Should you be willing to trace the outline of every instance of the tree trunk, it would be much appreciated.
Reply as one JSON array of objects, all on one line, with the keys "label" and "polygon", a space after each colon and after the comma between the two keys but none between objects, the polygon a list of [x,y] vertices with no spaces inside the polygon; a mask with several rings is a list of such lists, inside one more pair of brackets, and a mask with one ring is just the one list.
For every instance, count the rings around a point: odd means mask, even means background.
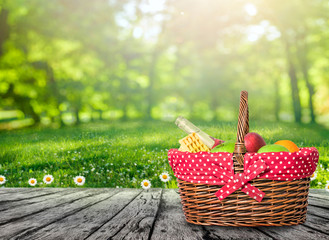
[{"label": "tree trunk", "polygon": [[[45,71],[46,71],[47,77],[48,92],[47,97],[49,98],[53,97],[55,101],[55,105],[56,109],[60,112],[59,106],[60,106],[61,101],[61,97],[60,92],[57,85],[57,82],[54,75],[52,67],[49,65],[47,61],[35,61],[37,62],[33,62],[32,65],[35,69],[41,69]],[[62,121],[60,116],[58,120]],[[62,125],[61,121],[60,124],[61,125]],[[52,118],[55,119],[57,118]]]},{"label": "tree trunk", "polygon": [[309,75],[307,70],[305,69],[307,68],[302,67],[302,70],[303,74],[307,87],[309,94],[309,105],[310,113],[311,123],[315,123],[316,122],[315,119],[314,109],[313,102],[314,89],[312,84],[310,83],[309,79]]},{"label": "tree trunk", "polygon": [[316,123],[315,118],[313,102],[314,88],[309,79],[309,66],[306,53],[307,53],[307,50],[305,44],[303,46],[299,46],[297,45],[298,58],[299,62],[306,85],[309,93],[309,107],[310,113],[311,123]]},{"label": "tree trunk", "polygon": [[159,54],[157,49],[155,49],[152,55],[150,68],[149,71],[149,85],[147,89],[147,103],[146,118],[151,119],[152,117],[152,110],[154,102],[153,94],[153,90],[155,79],[155,75],[156,65],[158,58],[158,56]]},{"label": "tree trunk", "polygon": [[102,110],[98,110],[99,114],[99,120],[103,120],[103,111]]},{"label": "tree trunk", "polygon": [[2,55],[4,51],[3,50],[3,46],[5,42],[9,37],[9,30],[8,17],[9,11],[3,8],[0,13],[0,56]]},{"label": "tree trunk", "polygon": [[123,114],[121,118],[122,121],[126,121],[128,119],[127,110],[127,103],[126,100],[122,108]]},{"label": "tree trunk", "polygon": [[11,84],[10,82],[9,87],[6,93],[1,95],[2,98],[11,98],[15,104],[16,107],[20,110],[27,116],[31,116],[34,122],[33,125],[37,125],[40,123],[41,119],[39,115],[35,112],[31,103],[31,98],[23,96],[17,95],[14,90],[15,86],[12,82]]},{"label": "tree trunk", "polygon": [[276,121],[280,121],[279,113],[280,111],[280,101],[279,84],[279,78],[275,78],[274,86],[275,94],[275,115]]},{"label": "tree trunk", "polygon": [[289,74],[291,86],[291,91],[293,103],[294,114],[295,118],[295,122],[300,123],[301,121],[301,107],[299,94],[298,83],[295,67],[291,61],[289,61],[288,64],[289,70]]},{"label": "tree trunk", "polygon": [[75,109],[74,113],[75,115],[75,120],[76,120],[75,124],[78,125],[81,123],[79,115],[79,109]]},{"label": "tree trunk", "polygon": [[286,40],[285,43],[286,56],[287,58],[288,72],[290,80],[291,88],[291,92],[293,103],[293,108],[294,112],[295,122],[300,123],[301,121],[301,106],[299,94],[298,81],[296,73],[296,69],[293,60],[291,52],[290,42]]},{"label": "tree trunk", "polygon": [[31,106],[31,112],[32,118],[34,122],[33,125],[38,125],[41,121],[41,120],[40,116],[36,113],[35,112]]},{"label": "tree trunk", "polygon": [[161,31],[159,35],[158,36],[157,42],[155,46],[152,54],[149,72],[149,85],[147,91],[147,95],[146,99],[147,105],[146,114],[146,118],[151,119],[152,117],[152,109],[154,105],[155,101],[153,93],[155,80],[156,76],[156,68],[159,57],[163,49],[163,38],[166,27],[166,21],[163,21],[161,27]]},{"label": "tree trunk", "polygon": [[93,122],[95,121],[95,119],[93,115],[94,111],[93,109],[90,114],[90,121]]},{"label": "tree trunk", "polygon": [[59,121],[60,127],[66,126],[65,125],[65,124],[62,117],[63,112],[61,111],[60,111],[59,115],[58,118],[59,116]]}]

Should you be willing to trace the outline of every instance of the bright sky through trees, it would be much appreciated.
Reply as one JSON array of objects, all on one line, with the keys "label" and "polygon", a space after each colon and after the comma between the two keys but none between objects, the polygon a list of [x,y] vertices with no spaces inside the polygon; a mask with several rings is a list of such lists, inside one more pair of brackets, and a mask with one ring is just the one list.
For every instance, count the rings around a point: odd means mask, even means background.
[{"label": "bright sky through trees", "polygon": [[68,0],[43,1],[39,0],[24,1],[16,0],[10,1],[0,0],[0,110],[5,129],[9,121],[23,121],[36,124],[41,123],[59,125],[97,119],[159,119],[172,120],[178,115],[204,120],[227,121],[233,120],[237,97],[242,89],[249,90],[251,103],[254,108],[251,117],[259,120],[327,123],[329,116],[328,50],[328,15],[329,7],[326,1],[312,0],[301,2],[297,0],[240,1],[212,0],[132,0],[86,1],[72,2]]}]

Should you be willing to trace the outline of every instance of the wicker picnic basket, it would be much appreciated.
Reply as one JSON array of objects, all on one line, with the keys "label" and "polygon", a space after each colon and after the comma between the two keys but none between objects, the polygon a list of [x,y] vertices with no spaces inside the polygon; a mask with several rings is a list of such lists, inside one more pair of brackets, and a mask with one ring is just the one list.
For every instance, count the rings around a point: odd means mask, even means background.
[{"label": "wicker picnic basket", "polygon": [[[297,225],[305,222],[308,202],[308,197],[310,182],[310,177],[289,181],[280,181],[261,178],[256,178],[250,181],[252,185],[258,188],[265,193],[263,200],[259,202],[251,198],[240,190],[237,190],[221,201],[214,195],[221,186],[215,185],[209,185],[189,182],[177,178],[182,205],[187,222],[202,225],[235,226],[274,226]],[[242,90],[240,98],[240,104],[237,131],[237,139],[233,156],[234,173],[240,173],[244,171],[243,167],[244,155],[246,152],[244,144],[244,137],[249,131],[248,93]]]}]

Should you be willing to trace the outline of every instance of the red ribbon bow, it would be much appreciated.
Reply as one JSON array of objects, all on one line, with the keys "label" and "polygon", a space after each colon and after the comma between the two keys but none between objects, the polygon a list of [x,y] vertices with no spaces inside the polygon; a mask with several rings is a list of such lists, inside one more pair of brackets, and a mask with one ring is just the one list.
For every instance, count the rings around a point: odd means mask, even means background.
[{"label": "red ribbon bow", "polygon": [[223,186],[220,190],[217,191],[215,195],[217,196],[219,200],[222,200],[232,193],[241,188],[241,191],[245,193],[259,202],[261,202],[265,194],[265,193],[260,190],[249,183],[248,182],[256,177],[267,168],[266,163],[261,159],[260,159],[246,169],[241,173],[234,174],[221,168],[221,171],[216,172],[216,176],[226,182],[227,184]]}]

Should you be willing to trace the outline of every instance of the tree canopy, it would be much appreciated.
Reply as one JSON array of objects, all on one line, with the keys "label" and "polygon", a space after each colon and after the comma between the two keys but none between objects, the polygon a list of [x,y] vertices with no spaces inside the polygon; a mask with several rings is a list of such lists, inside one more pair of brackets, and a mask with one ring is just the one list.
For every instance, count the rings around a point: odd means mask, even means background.
[{"label": "tree canopy", "polygon": [[329,117],[329,47],[329,3],[323,0],[296,1],[271,0],[267,1],[255,0],[214,1],[210,0],[103,0],[95,1],[81,0],[77,1],[61,0],[46,1],[38,0],[0,0],[0,111],[1,119],[19,118],[30,119],[33,124],[74,122],[78,124],[83,120],[130,118],[172,119],[180,113],[188,117],[209,120],[232,120],[236,115],[239,91],[246,90],[250,93],[251,117],[263,120],[280,120],[302,122],[325,122]]}]

